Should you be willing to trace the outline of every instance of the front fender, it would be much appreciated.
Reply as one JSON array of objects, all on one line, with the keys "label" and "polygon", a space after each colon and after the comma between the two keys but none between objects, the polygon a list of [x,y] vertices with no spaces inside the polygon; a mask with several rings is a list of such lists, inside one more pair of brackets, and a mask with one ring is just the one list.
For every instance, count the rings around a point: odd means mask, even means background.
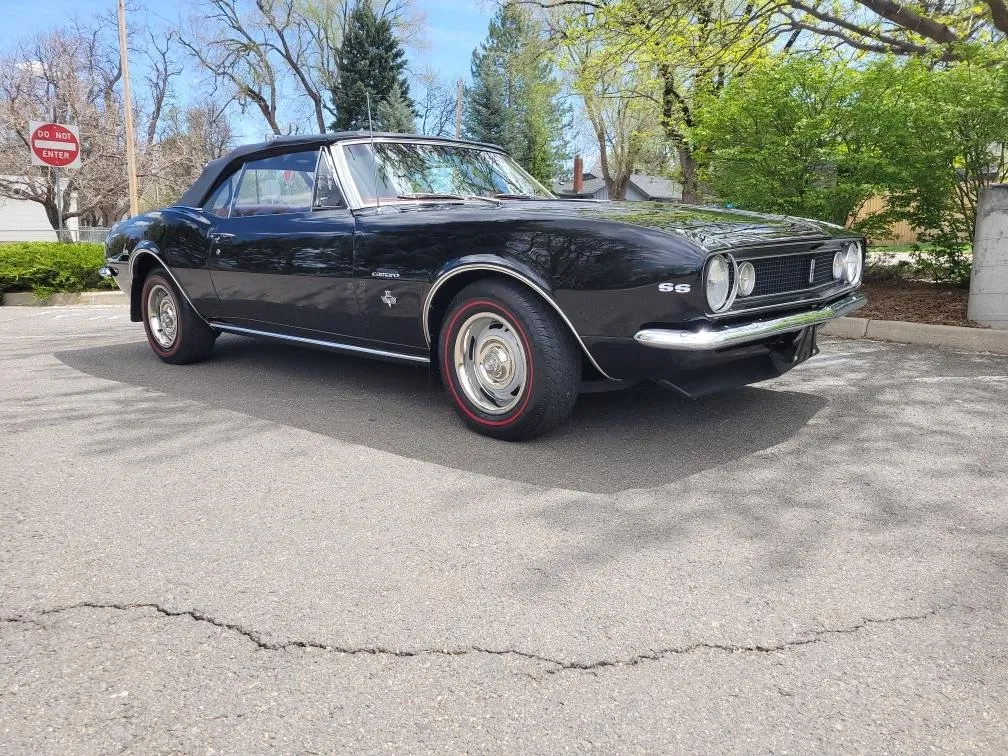
[{"label": "front fender", "polygon": [[528,279],[545,292],[552,293],[553,286],[546,274],[528,262],[512,256],[483,253],[479,253],[456,258],[449,261],[436,271],[433,277],[434,284],[446,276],[450,276],[461,267],[495,266],[509,271],[518,276]]},{"label": "front fender", "polygon": [[601,367],[587,347],[577,329],[554,297],[544,275],[530,266],[519,261],[487,254],[476,254],[450,261],[439,270],[430,289],[423,305],[422,327],[428,346],[432,341],[431,323],[430,319],[440,292],[442,296],[441,304],[444,305],[444,300],[454,288],[446,288],[452,286],[452,282],[463,276],[485,272],[492,275],[508,277],[517,280],[537,293],[559,316],[570,330],[586,357],[604,378],[610,377]]}]

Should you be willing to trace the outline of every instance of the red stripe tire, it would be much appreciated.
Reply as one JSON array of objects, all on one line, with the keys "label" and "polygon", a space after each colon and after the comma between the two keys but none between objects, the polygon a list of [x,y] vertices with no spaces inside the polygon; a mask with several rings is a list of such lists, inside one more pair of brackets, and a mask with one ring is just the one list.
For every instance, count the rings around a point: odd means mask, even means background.
[{"label": "red stripe tire", "polygon": [[151,348],[162,361],[172,364],[186,364],[202,361],[208,357],[212,349],[215,337],[214,333],[192,308],[164,270],[158,267],[151,270],[145,279],[141,294],[140,307],[146,335]]},{"label": "red stripe tire", "polygon": [[497,279],[487,279],[470,285],[456,296],[449,307],[439,332],[438,357],[442,380],[459,415],[471,428],[484,435],[507,440],[525,439],[547,432],[565,421],[573,410],[581,377],[582,359],[577,345],[568,328],[547,303],[533,291],[519,284]]}]

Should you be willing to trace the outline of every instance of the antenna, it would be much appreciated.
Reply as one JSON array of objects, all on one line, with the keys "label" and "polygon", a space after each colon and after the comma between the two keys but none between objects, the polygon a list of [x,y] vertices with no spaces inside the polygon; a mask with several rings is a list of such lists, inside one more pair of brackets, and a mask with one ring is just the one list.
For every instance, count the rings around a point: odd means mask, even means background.
[{"label": "antenna", "polygon": [[370,93],[366,92],[367,109],[370,137],[370,143],[372,151],[373,169],[373,180],[375,192],[376,203],[376,207],[380,207],[380,196],[378,188],[377,177],[378,172],[377,163],[377,153],[375,147],[373,125],[371,113]]}]

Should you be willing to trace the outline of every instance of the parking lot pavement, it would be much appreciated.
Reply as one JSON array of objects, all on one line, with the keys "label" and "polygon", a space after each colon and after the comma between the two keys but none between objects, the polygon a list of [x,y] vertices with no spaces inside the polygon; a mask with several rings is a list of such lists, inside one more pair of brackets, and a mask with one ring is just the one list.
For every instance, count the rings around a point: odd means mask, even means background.
[{"label": "parking lot pavement", "polygon": [[774,382],[691,403],[651,387],[582,397],[568,428],[524,445],[492,441],[466,431],[425,371],[223,336],[207,364],[172,368],[157,361],[123,308],[0,308],[0,752],[417,750],[800,751],[1006,751],[1008,741],[1008,358],[868,342],[824,341],[822,355]]}]

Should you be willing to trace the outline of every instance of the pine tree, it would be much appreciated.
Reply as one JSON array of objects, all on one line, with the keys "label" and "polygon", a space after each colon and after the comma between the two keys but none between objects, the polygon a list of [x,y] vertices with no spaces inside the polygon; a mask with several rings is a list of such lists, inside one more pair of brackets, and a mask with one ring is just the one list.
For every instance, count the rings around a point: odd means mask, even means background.
[{"label": "pine tree", "polygon": [[531,14],[515,2],[506,2],[490,22],[486,40],[473,52],[471,70],[473,85],[466,90],[465,132],[469,138],[496,144],[504,148],[535,177],[548,185],[560,171],[562,161],[567,157],[568,147],[564,132],[570,117],[570,109],[560,100],[560,86],[555,77],[553,67],[544,57],[540,28]]},{"label": "pine tree", "polygon": [[415,119],[416,115],[413,105],[403,98],[401,86],[396,85],[393,89],[391,95],[386,99],[379,102],[373,114],[375,126],[384,131],[400,133],[413,133],[415,129]]},{"label": "pine tree", "polygon": [[406,62],[405,54],[393,31],[390,21],[376,16],[369,0],[360,0],[351,13],[338,60],[337,68],[338,80],[331,94],[337,116],[331,126],[334,131],[365,129],[369,128],[366,94],[370,94],[372,119],[375,130],[407,132],[414,132],[415,105],[410,97],[408,83],[405,76]]}]

